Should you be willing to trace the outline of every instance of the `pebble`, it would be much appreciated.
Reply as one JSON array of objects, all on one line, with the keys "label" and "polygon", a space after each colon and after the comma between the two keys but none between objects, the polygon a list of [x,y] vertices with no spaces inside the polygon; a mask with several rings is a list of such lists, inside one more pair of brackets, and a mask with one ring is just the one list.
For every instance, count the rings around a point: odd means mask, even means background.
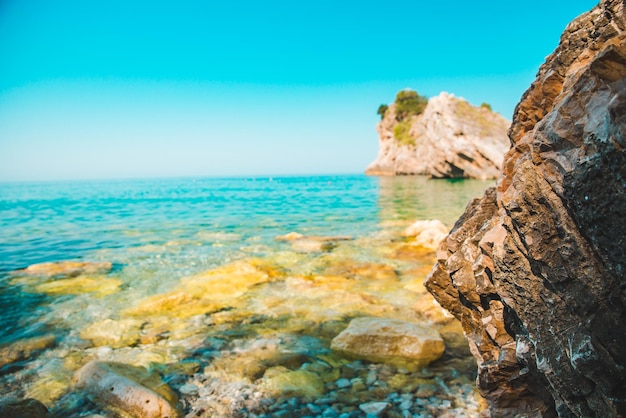
[{"label": "pebble", "polygon": [[359,409],[360,409],[368,415],[372,415],[376,417],[386,410],[391,404],[387,402],[370,402],[364,403],[359,405]]},{"label": "pebble", "polygon": [[413,404],[414,403],[410,400],[405,400],[400,403],[399,408],[402,410],[406,410],[410,409]]},{"label": "pebble", "polygon": [[345,378],[340,378],[342,379],[338,379],[335,383],[337,388],[341,389],[346,388],[351,386],[351,382],[349,379]]},{"label": "pebble", "polygon": [[197,386],[193,384],[187,383],[180,387],[179,390],[180,393],[186,395],[190,395],[197,394],[199,390]]}]

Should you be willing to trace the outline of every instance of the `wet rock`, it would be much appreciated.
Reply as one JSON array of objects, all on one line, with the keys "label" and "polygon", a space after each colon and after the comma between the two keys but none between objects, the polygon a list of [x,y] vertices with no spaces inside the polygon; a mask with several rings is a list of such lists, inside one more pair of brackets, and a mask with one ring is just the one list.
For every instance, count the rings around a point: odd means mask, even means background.
[{"label": "wet rock", "polygon": [[286,241],[290,242],[292,247],[295,251],[305,253],[314,252],[324,252],[329,251],[336,247],[337,243],[340,241],[352,240],[354,238],[347,236],[306,236],[295,232],[291,232],[285,235],[274,237],[278,241]]},{"label": "wet rock", "polygon": [[397,279],[397,275],[393,267],[386,264],[376,263],[364,263],[353,261],[346,261],[342,262],[336,263],[324,270],[324,275],[341,276],[353,279],[393,280]]},{"label": "wet rock", "polygon": [[431,294],[423,294],[413,306],[414,310],[420,313],[430,320],[436,323],[440,324],[444,324],[451,321],[455,317],[442,307]]},{"label": "wet rock", "polygon": [[390,403],[386,402],[370,402],[364,403],[359,405],[359,409],[368,415],[375,416],[380,416],[384,411],[390,407]]},{"label": "wet rock", "polygon": [[414,237],[412,244],[434,250],[438,248],[440,242],[447,236],[449,229],[440,220],[420,220],[407,227],[403,234],[405,237]]},{"label": "wet rock", "polygon": [[37,285],[34,291],[54,295],[77,294],[89,293],[94,293],[101,296],[113,294],[118,292],[122,283],[120,280],[103,277],[92,277],[81,276],[67,279],[59,279],[49,282]]},{"label": "wet rock", "polygon": [[347,328],[331,341],[331,349],[373,362],[380,362],[393,364],[412,369],[421,367],[439,358],[444,352],[444,341],[436,330],[405,321],[371,317],[353,319]]},{"label": "wet rock", "polygon": [[0,418],[44,418],[48,416],[48,410],[44,404],[35,399],[28,399],[18,400],[11,399],[0,401]]},{"label": "wet rock", "polygon": [[164,294],[158,294],[144,299],[138,305],[122,311],[124,315],[143,317],[161,315],[179,318],[187,318],[197,315],[215,312],[230,306],[241,296],[257,285],[269,282],[280,276],[282,272],[275,268],[272,264],[260,259],[248,259],[238,261],[188,277],[182,279],[178,289]]},{"label": "wet rock", "polygon": [[14,362],[28,359],[35,353],[44,349],[50,348],[54,346],[56,342],[56,336],[51,334],[20,340],[0,347],[0,367],[1,367]]},{"label": "wet rock", "polygon": [[145,418],[169,418],[180,417],[174,406],[177,400],[175,395],[167,385],[160,380],[157,376],[142,369],[118,363],[107,363],[94,361],[89,363],[77,372],[75,377],[78,387],[84,389],[96,403],[113,410],[120,410],[134,417]]},{"label": "wet rock", "polygon": [[56,276],[72,277],[82,275],[107,274],[112,268],[112,263],[108,262],[87,262],[65,261],[59,262],[52,262],[36,264],[30,266],[25,269],[17,271],[16,273],[26,275],[31,275],[47,277],[58,277]]},{"label": "wet rock", "polygon": [[626,415],[625,377],[626,357],[625,283],[626,177],[626,4],[620,0],[603,0],[593,9],[574,20],[564,31],[560,44],[540,68],[536,78],[517,106],[509,134],[513,147],[505,156],[503,175],[497,186],[470,204],[438,251],[438,261],[426,284],[442,305],[460,319],[478,365],[478,386],[489,402],[492,416],[582,416],[612,417]]},{"label": "wet rock", "polygon": [[304,370],[298,370],[292,371],[281,366],[268,369],[265,374],[260,385],[261,388],[273,396],[302,396],[312,398],[320,397],[324,391],[324,383],[318,375],[312,372]]},{"label": "wet rock", "polygon": [[107,319],[92,324],[84,328],[80,333],[80,338],[91,341],[94,346],[108,346],[112,348],[117,348],[131,346],[137,343],[140,338],[140,331],[143,321],[132,319],[122,319],[118,320]]}]

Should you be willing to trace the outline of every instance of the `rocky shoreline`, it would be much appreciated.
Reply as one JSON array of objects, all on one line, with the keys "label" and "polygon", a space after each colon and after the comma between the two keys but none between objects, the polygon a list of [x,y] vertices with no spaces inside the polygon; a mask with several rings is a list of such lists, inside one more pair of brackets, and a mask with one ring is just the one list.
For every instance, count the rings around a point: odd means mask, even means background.
[{"label": "rocky shoreline", "polygon": [[[438,221],[421,221],[392,227],[394,232],[363,238],[310,236],[294,232],[276,237],[277,252],[270,258],[244,258],[179,279],[173,287],[143,298],[129,298],[122,308],[104,317],[100,314],[68,333],[21,340],[2,349],[3,366],[0,383],[10,398],[0,403],[0,412],[21,405],[33,409],[30,416],[65,417],[104,416],[162,417],[398,417],[477,416],[486,406],[474,387],[476,365],[464,339],[459,323],[444,311],[425,290],[422,282],[435,257],[433,244],[444,236],[447,228]],[[96,302],[126,297],[124,281],[117,279],[111,262],[57,262],[31,266],[13,273],[12,284],[71,304],[74,297]],[[376,261],[360,261],[350,258],[368,248]]]}]

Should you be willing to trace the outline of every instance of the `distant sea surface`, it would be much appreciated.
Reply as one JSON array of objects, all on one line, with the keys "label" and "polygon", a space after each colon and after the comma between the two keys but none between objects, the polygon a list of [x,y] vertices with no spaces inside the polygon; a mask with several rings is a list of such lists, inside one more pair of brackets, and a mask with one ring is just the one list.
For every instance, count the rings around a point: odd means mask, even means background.
[{"label": "distant sea surface", "polygon": [[[270,258],[287,249],[288,243],[276,241],[274,237],[292,232],[315,236],[350,236],[356,239],[379,235],[389,229],[400,229],[417,219],[438,219],[451,227],[471,198],[480,196],[483,190],[494,182],[467,180],[432,180],[425,177],[369,177],[362,175],[336,176],[229,178],[199,178],[111,181],[82,181],[0,184],[0,318],[3,324],[0,343],[39,334],[55,324],[45,319],[52,303],[65,303],[74,296],[54,298],[11,284],[11,272],[36,263],[67,260],[110,261],[114,266],[113,274],[122,279],[126,291],[133,290],[138,298],[168,290],[182,277],[236,260],[251,257]],[[354,259],[367,259],[367,251],[355,250]]]}]

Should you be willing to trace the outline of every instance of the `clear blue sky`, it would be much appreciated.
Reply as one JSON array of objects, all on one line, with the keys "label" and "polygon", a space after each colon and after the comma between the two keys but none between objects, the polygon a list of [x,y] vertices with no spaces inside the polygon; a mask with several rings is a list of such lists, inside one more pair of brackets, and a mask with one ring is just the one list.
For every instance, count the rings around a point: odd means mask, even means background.
[{"label": "clear blue sky", "polygon": [[226,175],[260,175],[361,172],[377,153],[376,110],[381,103],[390,103],[399,89],[412,88],[430,97],[446,90],[477,104],[488,102],[507,119],[546,56],[553,51],[566,24],[598,3],[591,0],[573,0],[508,2],[494,1],[314,1],[130,1],[0,0],[0,181]]}]

